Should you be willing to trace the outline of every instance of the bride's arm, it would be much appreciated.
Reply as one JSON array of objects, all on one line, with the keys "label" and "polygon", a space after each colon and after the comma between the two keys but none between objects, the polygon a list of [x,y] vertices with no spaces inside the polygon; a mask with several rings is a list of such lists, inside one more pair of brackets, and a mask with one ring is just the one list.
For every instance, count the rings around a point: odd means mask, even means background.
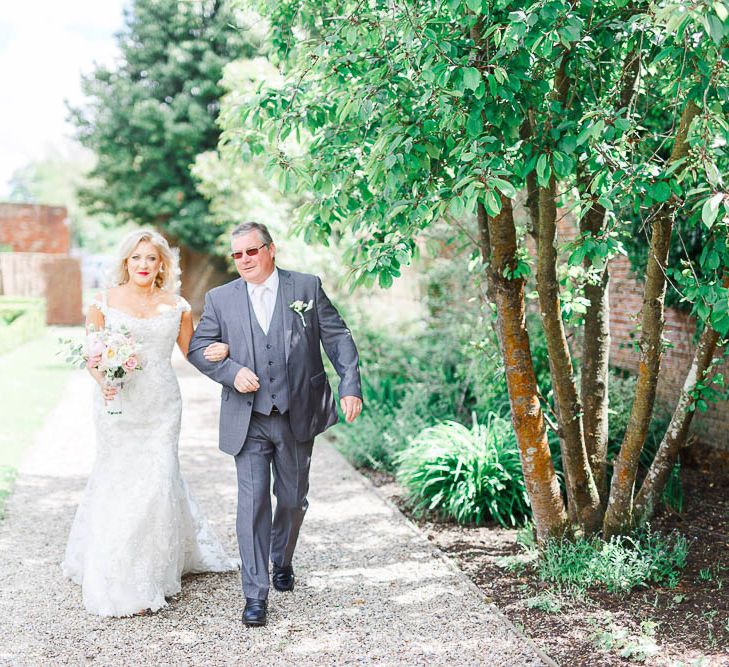
[{"label": "bride's arm", "polygon": [[[183,311],[181,319],[180,330],[177,341],[179,348],[187,359],[191,339],[194,331],[191,311]],[[209,361],[217,362],[226,358],[228,354],[228,345],[221,342],[215,342],[208,345],[203,352],[204,357]]]},{"label": "bride's arm", "polygon": [[[105,326],[105,317],[96,303],[92,303],[88,310],[86,320],[86,331],[87,335],[92,330],[102,330]],[[103,374],[97,369],[87,365],[87,370],[100,387],[105,400],[111,400],[116,392],[115,387],[106,386],[105,380]]]},{"label": "bride's arm", "polygon": [[192,314],[190,310],[182,311],[181,318],[180,329],[177,341],[177,343],[181,351],[186,358],[188,354],[190,341],[193,333],[193,325]]},{"label": "bride's arm", "polygon": [[[86,334],[88,335],[91,330],[100,330],[104,328],[105,324],[105,317],[96,303],[92,303],[88,309],[85,323],[86,327]],[[87,369],[89,373],[100,386],[103,386],[103,375],[98,369],[87,366]]]}]

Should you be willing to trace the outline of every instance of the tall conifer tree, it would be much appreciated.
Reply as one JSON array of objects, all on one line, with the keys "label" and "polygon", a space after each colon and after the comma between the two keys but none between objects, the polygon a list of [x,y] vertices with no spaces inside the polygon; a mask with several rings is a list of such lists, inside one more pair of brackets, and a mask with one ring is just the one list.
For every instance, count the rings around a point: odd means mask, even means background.
[{"label": "tall conifer tree", "polygon": [[232,60],[254,55],[256,48],[239,28],[229,4],[220,0],[135,0],[125,14],[125,25],[118,37],[120,57],[114,68],[100,66],[82,81],[88,101],[86,105],[72,110],[78,137],[83,145],[94,151],[98,159],[92,174],[96,184],[82,191],[82,201],[91,212],[111,213],[120,221],[154,225],[184,246],[208,253],[224,229],[209,216],[207,202],[197,189],[190,169],[197,155],[216,148],[219,136],[216,120],[223,90],[220,85],[224,65]]}]

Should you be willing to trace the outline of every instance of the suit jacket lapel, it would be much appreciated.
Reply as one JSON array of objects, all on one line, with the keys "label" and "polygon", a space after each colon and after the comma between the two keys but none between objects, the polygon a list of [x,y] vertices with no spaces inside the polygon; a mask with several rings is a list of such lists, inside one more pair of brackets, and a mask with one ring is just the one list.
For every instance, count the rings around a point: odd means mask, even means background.
[{"label": "suit jacket lapel", "polygon": [[253,344],[253,340],[251,327],[250,302],[248,295],[246,282],[241,278],[236,284],[239,294],[239,310],[241,317],[241,324],[244,336],[244,340],[250,360],[254,363]]},{"label": "suit jacket lapel", "polygon": [[286,361],[288,361],[293,329],[294,319],[295,314],[289,306],[295,299],[294,285],[293,276],[287,271],[278,268],[281,288],[281,294],[283,298],[283,302],[281,305],[283,309],[284,337],[284,346]]}]

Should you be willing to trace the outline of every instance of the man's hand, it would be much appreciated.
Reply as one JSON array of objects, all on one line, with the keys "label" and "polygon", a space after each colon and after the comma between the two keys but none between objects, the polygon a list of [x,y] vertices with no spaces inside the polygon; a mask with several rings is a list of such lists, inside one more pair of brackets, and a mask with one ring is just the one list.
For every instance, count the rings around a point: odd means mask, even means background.
[{"label": "man's hand", "polygon": [[237,372],[234,382],[235,389],[241,393],[249,393],[257,391],[260,387],[259,380],[256,374],[251,369],[244,367]]},{"label": "man's hand", "polygon": [[352,423],[362,412],[363,403],[361,398],[353,396],[345,396],[341,398],[340,404],[347,423]]}]

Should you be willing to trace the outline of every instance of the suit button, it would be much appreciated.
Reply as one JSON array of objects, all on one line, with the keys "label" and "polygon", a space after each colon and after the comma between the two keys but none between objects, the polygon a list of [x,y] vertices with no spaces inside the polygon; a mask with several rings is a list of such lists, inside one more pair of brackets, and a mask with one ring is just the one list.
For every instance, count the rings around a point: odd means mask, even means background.
[{"label": "suit button", "polygon": [[266,349],[271,349],[271,344],[266,344]]},{"label": "suit button", "polygon": [[276,398],[276,394],[272,394],[271,396],[273,400],[274,399]]},{"label": "suit button", "polygon": [[247,401],[247,405],[250,406],[252,405],[252,402],[251,401]]},{"label": "suit button", "polygon": [[268,361],[268,365],[270,366],[273,365],[274,362],[272,361]]}]

